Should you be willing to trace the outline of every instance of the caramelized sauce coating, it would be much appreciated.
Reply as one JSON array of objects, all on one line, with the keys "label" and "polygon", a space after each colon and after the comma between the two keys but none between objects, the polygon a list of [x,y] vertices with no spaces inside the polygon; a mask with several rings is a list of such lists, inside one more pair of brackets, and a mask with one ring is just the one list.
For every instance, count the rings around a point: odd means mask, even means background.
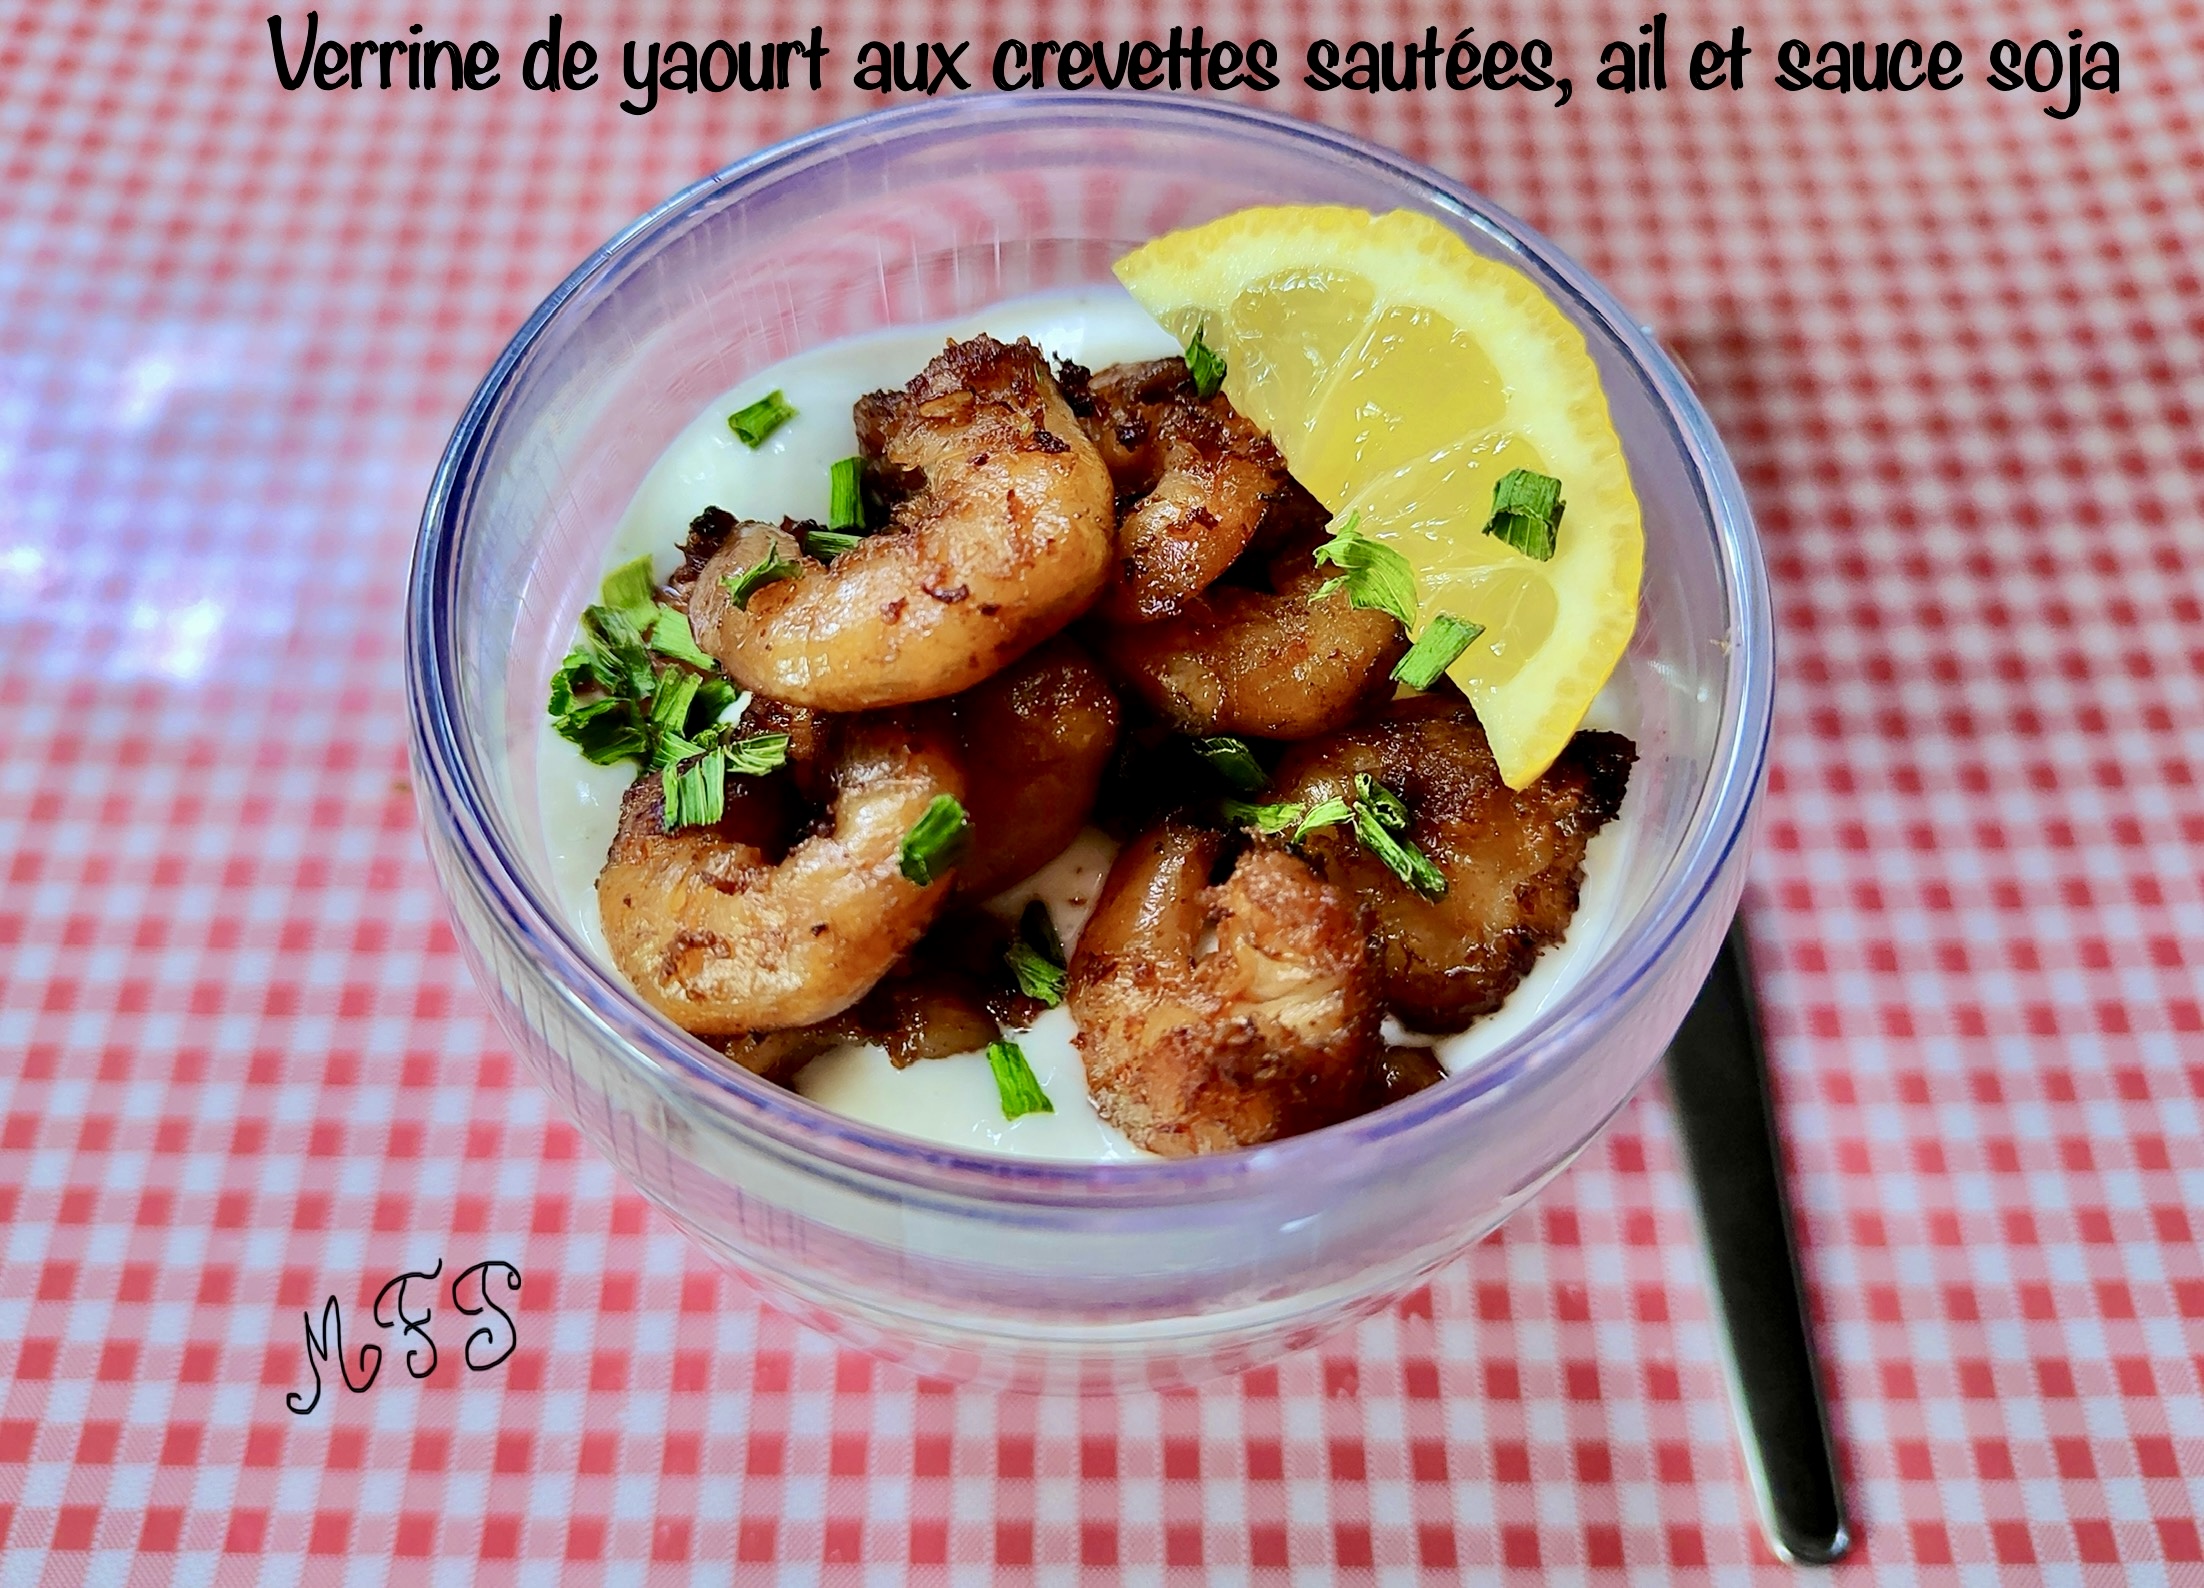
[{"label": "caramelized sauce coating", "polygon": [[1350,894],[1321,880],[1304,863],[1278,850],[1246,849],[1219,885],[1208,883],[1227,842],[1222,834],[1169,821],[1134,840],[1118,857],[1071,962],[1068,994],[1091,1093],[1101,1116],[1147,1150],[1174,1157],[1248,1146],[1316,1128],[1359,1112],[1367,1103],[1370,1065],[1378,1052],[1381,1008],[1366,911]]},{"label": "caramelized sauce coating", "polygon": [[1409,1027],[1432,1032],[1456,1032],[1500,1006],[1545,948],[1560,940],[1577,908],[1586,844],[1619,811],[1636,751],[1626,738],[1606,732],[1579,732],[1545,776],[1523,792],[1510,790],[1500,777],[1481,727],[1467,703],[1435,694],[1401,702],[1373,722],[1294,749],[1280,766],[1270,798],[1311,803],[1352,794],[1355,773],[1368,773],[1402,797],[1412,816],[1406,837],[1430,858],[1447,880],[1447,893],[1436,901],[1419,896],[1365,849],[1348,824],[1324,829],[1308,837],[1303,850],[1319,874],[1372,906],[1381,946],[1385,999]]}]

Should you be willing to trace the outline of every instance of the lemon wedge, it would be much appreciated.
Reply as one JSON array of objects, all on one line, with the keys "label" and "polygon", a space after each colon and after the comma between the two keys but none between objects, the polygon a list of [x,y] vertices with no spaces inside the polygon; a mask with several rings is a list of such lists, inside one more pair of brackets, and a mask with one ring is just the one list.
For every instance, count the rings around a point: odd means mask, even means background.
[{"label": "lemon wedge", "polygon": [[[1581,335],[1527,276],[1477,253],[1445,226],[1422,214],[1303,206],[1252,208],[1153,240],[1116,262],[1115,272],[1137,301],[1184,344],[1199,333],[1228,363],[1223,387],[1236,408],[1270,433],[1294,473],[1335,515],[1357,514],[1359,531],[1402,552],[1418,576],[1419,626],[1444,611],[1485,627],[1449,671],[1475,707],[1507,784],[1524,788],[1552,764],[1617,664],[1635,626],[1643,553],[1641,515],[1596,369]],[[1518,467],[1559,479],[1565,504],[1553,557],[1539,562],[1483,532],[1500,478]]]}]

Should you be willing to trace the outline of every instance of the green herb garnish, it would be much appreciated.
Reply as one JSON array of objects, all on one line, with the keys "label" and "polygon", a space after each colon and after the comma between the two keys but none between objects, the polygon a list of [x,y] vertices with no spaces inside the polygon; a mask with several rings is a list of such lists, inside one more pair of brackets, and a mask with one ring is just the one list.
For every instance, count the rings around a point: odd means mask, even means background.
[{"label": "green herb garnish", "polygon": [[864,530],[866,521],[862,490],[860,457],[852,456],[836,461],[830,468],[830,501],[827,526],[831,531]]},{"label": "green herb garnish", "polygon": [[742,775],[763,776],[786,765],[790,736],[785,733],[763,733],[744,737],[726,744],[721,750],[729,771]]},{"label": "green herb garnish", "polygon": [[1354,825],[1357,836],[1368,851],[1405,883],[1426,899],[1435,900],[1447,893],[1447,879],[1422,852],[1396,835],[1376,808],[1359,800],[1354,805]]},{"label": "green herb garnish", "polygon": [[1184,360],[1198,397],[1205,400],[1215,395],[1228,371],[1225,358],[1205,344],[1204,328],[1197,328],[1193,340],[1184,348]]},{"label": "green herb garnish", "polygon": [[1539,562],[1550,560],[1555,552],[1557,532],[1566,504],[1560,499],[1561,485],[1556,478],[1518,467],[1505,475],[1495,484],[1492,513],[1482,531]]},{"label": "green herb garnish", "polygon": [[1298,845],[1310,833],[1351,820],[1353,814],[1345,798],[1334,796],[1319,803],[1301,816],[1290,841]]},{"label": "green herb garnish", "polygon": [[681,767],[670,763],[662,769],[663,827],[668,834],[686,826],[716,823],[724,817],[726,760],[722,754],[714,750]]},{"label": "green herb garnish", "polygon": [[640,627],[643,619],[653,606],[656,586],[652,571],[652,558],[646,553],[609,572],[601,584],[600,603],[626,615]]},{"label": "green herb garnish", "polygon": [[[633,656],[619,653],[641,648],[624,637],[609,646],[594,636],[572,652],[552,680],[549,705],[556,730],[595,764],[610,765],[631,758],[654,770],[697,753],[699,746],[690,738],[692,721],[703,727],[717,721],[736,696],[725,679],[675,667],[646,671],[637,679]],[[614,615],[614,623],[585,623],[585,630],[620,632],[625,623]]]},{"label": "green herb garnish", "polygon": [[1405,628],[1413,628],[1416,600],[1413,570],[1399,551],[1358,534],[1359,513],[1351,513],[1338,525],[1333,538],[1317,549],[1314,561],[1343,569],[1342,574],[1326,581],[1310,598],[1314,602],[1345,588],[1352,608],[1383,610],[1398,619]]},{"label": "green herb garnish", "polygon": [[1426,629],[1391,672],[1393,678],[1413,689],[1428,690],[1485,630],[1483,626],[1443,612],[1435,615]]},{"label": "green herb garnish", "polygon": [[1406,806],[1392,790],[1367,773],[1357,773],[1354,778],[1354,803],[1368,807],[1380,824],[1393,833],[1405,832],[1410,822],[1410,814]]},{"label": "green herb garnish", "polygon": [[596,684],[611,694],[647,696],[654,686],[656,670],[640,631],[630,615],[616,608],[601,605],[584,608],[580,621],[585,641],[594,645],[590,669]]},{"label": "green herb garnish", "polygon": [[1232,788],[1243,794],[1258,792],[1267,785],[1269,778],[1245,741],[1236,737],[1219,735],[1192,740],[1192,747]]},{"label": "green herb garnish", "polygon": [[731,712],[737,719],[752,697],[746,692],[739,692],[716,668],[700,682],[692,708],[692,719],[700,728],[709,729],[728,721]]},{"label": "green herb garnish", "polygon": [[1030,900],[1021,915],[1018,929],[1005,953],[1005,961],[1022,993],[1052,1009],[1063,1002],[1067,981],[1067,967],[1064,951],[1047,907],[1038,899]]},{"label": "green herb garnish", "polygon": [[689,749],[703,751],[685,765],[666,764],[661,773],[664,798],[663,827],[670,833],[682,827],[719,822],[725,815],[725,779],[728,774],[765,776],[785,764],[789,738],[785,733],[758,734],[730,741],[719,738],[725,729],[707,729],[701,737],[710,742],[701,746],[691,742]]},{"label": "green herb garnish", "polygon": [[1403,837],[1411,822],[1411,813],[1399,796],[1369,773],[1357,773],[1349,796],[1331,796],[1302,816],[1289,842],[1297,844],[1315,830],[1350,822],[1361,845],[1405,883],[1427,899],[1441,898],[1447,891],[1447,880],[1431,860]]},{"label": "green herb garnish", "polygon": [[1054,1113],[1053,1104],[1041,1087],[1020,1047],[1012,1041],[997,1041],[989,1044],[986,1053],[996,1082],[1005,1120],[1013,1120],[1031,1113]]},{"label": "green herb garnish", "polygon": [[696,672],[669,670],[659,676],[651,701],[649,719],[652,727],[662,734],[683,735],[691,709],[703,679]]},{"label": "green herb garnish", "polygon": [[661,601],[651,611],[646,636],[648,647],[659,655],[684,662],[706,672],[718,670],[717,660],[697,646],[687,614]]},{"label": "green herb garnish", "polygon": [[899,869],[905,878],[920,887],[929,886],[955,866],[969,840],[970,820],[960,801],[944,793],[936,796],[905,836],[899,848]]},{"label": "green herb garnish", "polygon": [[727,423],[733,434],[751,449],[756,449],[780,426],[797,415],[797,410],[787,402],[779,388],[728,416]]},{"label": "green herb garnish", "polygon": [[1222,814],[1228,821],[1252,828],[1263,836],[1275,836],[1302,822],[1308,812],[1304,802],[1289,802],[1258,804],[1226,797],[1221,803]]},{"label": "green herb garnish", "polygon": [[1403,837],[1410,824],[1411,814],[1399,795],[1368,773],[1356,773],[1353,782],[1354,791],[1350,804],[1355,833],[1365,848],[1399,878],[1427,899],[1437,900],[1447,892],[1447,880],[1428,857]]},{"label": "green herb garnish", "polygon": [[830,562],[837,556],[854,549],[866,539],[864,534],[824,529],[813,529],[806,532],[803,538],[806,551],[812,556],[823,562]]},{"label": "green herb garnish", "polygon": [[651,737],[637,719],[636,702],[616,697],[603,697],[572,707],[558,716],[554,730],[574,744],[593,765],[613,765],[624,759],[642,759],[648,752]]},{"label": "green herb garnish", "polygon": [[569,652],[550,679],[547,711],[555,718],[564,717],[573,707],[577,694],[595,687],[596,681],[593,669],[593,654],[588,647],[578,646]]},{"label": "green herb garnish", "polygon": [[[550,679],[548,705],[555,729],[594,764],[609,765],[632,758],[649,770],[664,769],[700,753],[702,747],[692,735],[707,733],[737,700],[736,692],[712,658],[696,646],[684,613],[657,599],[649,556],[639,557],[611,571],[601,584],[601,602],[583,609],[579,638]],[[684,665],[661,666],[655,655]],[[686,808],[680,799],[668,796],[675,810]]]},{"label": "green herb garnish", "polygon": [[737,610],[746,610],[748,602],[758,590],[769,584],[795,576],[803,567],[799,561],[782,557],[777,546],[770,546],[764,556],[739,575],[723,576],[722,584]]},{"label": "green herb garnish", "polygon": [[557,732],[574,744],[592,764],[610,765],[627,758],[645,758],[655,740],[649,708],[657,679],[651,658],[633,622],[611,606],[591,606],[582,613],[580,642],[570,651],[550,681],[548,706]]}]

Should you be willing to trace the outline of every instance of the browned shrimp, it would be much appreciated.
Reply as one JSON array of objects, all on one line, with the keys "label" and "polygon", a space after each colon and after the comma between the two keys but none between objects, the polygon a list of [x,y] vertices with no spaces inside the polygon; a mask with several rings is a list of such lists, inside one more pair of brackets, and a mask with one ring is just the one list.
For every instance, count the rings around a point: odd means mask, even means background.
[{"label": "browned shrimp", "polygon": [[[1371,1067],[1380,1050],[1378,989],[1366,912],[1346,891],[1320,881],[1303,862],[1276,850],[1247,850],[1221,886],[1206,885],[1226,838],[1213,832],[1169,821],[1136,839],[1119,856],[1073,957],[1067,995],[1096,1109],[1138,1145],[1166,1156],[1180,1156],[1250,1145],[1316,1128],[1358,1112],[1371,1101]],[[1201,947],[1213,927],[1214,948]]]},{"label": "browned shrimp", "polygon": [[[1007,346],[983,335],[948,347],[900,392],[876,393],[858,403],[859,434],[878,450],[877,469],[903,491],[886,528],[824,565],[808,557],[788,527],[739,525],[697,579],[689,610],[696,637],[738,683],[774,699],[828,711],[852,711],[945,697],[984,679],[1085,611],[1109,577],[1115,506],[1107,471],[1069,409],[1038,351],[1024,341]],[[724,585],[770,553],[795,564],[795,575],[762,585],[738,608]]]},{"label": "browned shrimp", "polygon": [[713,1044],[731,1061],[764,1079],[788,1086],[810,1060],[846,1039],[834,1024],[797,1029],[711,1039]]},{"label": "browned shrimp", "polygon": [[1002,1036],[1002,1030],[989,1006],[988,989],[977,980],[922,952],[881,983],[842,1020],[853,1038],[882,1046],[897,1069],[924,1060],[979,1051]]},{"label": "browned shrimp", "polygon": [[857,1004],[825,1023],[797,1029],[717,1039],[713,1042],[733,1061],[766,1078],[788,1084],[810,1059],[843,1042],[880,1045],[897,1069],[922,1060],[980,1051],[1003,1035],[1003,1026],[1028,1027],[1046,1006],[1022,994],[1004,962],[1012,929],[982,909],[958,909],[953,905]]},{"label": "browned shrimp", "polygon": [[[784,732],[790,738],[786,759],[797,788],[806,798],[821,802],[831,796],[833,717],[820,711],[760,696],[750,701],[740,721],[745,734]],[[660,599],[686,614],[705,571],[740,526],[733,516],[717,506],[708,506],[691,523],[681,549],[683,561],[660,591]],[[792,544],[816,525],[784,519],[781,528]]]},{"label": "browned shrimp", "polygon": [[1430,1048],[1389,1045],[1373,1067],[1372,1080],[1373,1092],[1372,1107],[1398,1101],[1443,1080],[1446,1073]]},{"label": "browned shrimp", "polygon": [[983,898],[1032,874],[1063,851],[1088,819],[1116,739],[1120,708],[1101,669],[1083,649],[1067,638],[1058,638],[955,701],[969,787],[966,806],[973,823],[972,843],[958,878],[959,891]]},{"label": "browned shrimp", "polygon": [[905,835],[937,795],[963,796],[964,778],[947,727],[929,717],[860,717],[842,725],[834,762],[831,825],[778,854],[786,811],[780,780],[729,780],[729,817],[714,827],[665,832],[659,778],[646,775],[630,790],[598,890],[600,913],[615,963],[648,1002],[686,1029],[706,1037],[772,1031],[824,1022],[861,998],[920,936],[952,895],[947,877],[921,888],[900,875],[898,854]]},{"label": "browned shrimp", "polygon": [[898,1069],[920,1060],[978,1051],[1003,1035],[1004,1028],[1025,1029],[1049,1007],[1022,992],[1004,957],[1015,932],[1011,925],[983,908],[953,905],[867,997],[833,1024],[845,1039],[878,1044]]},{"label": "browned shrimp", "polygon": [[1577,907],[1586,844],[1620,807],[1636,751],[1626,738],[1606,732],[1579,732],[1540,781],[1518,793],[1504,785],[1472,709],[1461,700],[1435,695],[1401,701],[1378,721],[1293,750],[1277,770],[1270,799],[1316,803],[1333,796],[1352,796],[1355,773],[1368,773],[1404,799],[1412,819],[1406,837],[1431,859],[1449,884],[1442,898],[1427,901],[1362,848],[1349,825],[1322,829],[1305,840],[1304,851],[1321,876],[1369,901],[1376,912],[1387,1002],[1410,1027],[1436,1032],[1458,1031],[1499,1006],[1547,946],[1561,939]]},{"label": "browned shrimp", "polygon": [[[724,547],[728,539],[738,526],[738,521],[724,509],[711,504],[690,521],[688,532],[680,548],[683,560],[659,592],[660,599],[686,613],[705,568]],[[794,521],[784,521],[792,533],[800,528]]]},{"label": "browned shrimp", "polygon": [[1333,571],[1314,563],[1315,543],[1303,538],[1270,560],[1270,592],[1221,584],[1189,603],[1179,616],[1154,623],[1111,627],[1101,632],[1103,652],[1117,674],[1155,712],[1183,732],[1299,739],[1321,735],[1352,721],[1393,694],[1390,671],[1407,647],[1398,622],[1383,611],[1353,609],[1344,590],[1310,600]]},{"label": "browned shrimp", "polygon": [[1220,576],[1247,547],[1288,480],[1285,462],[1267,436],[1234,410],[1222,393],[1200,398],[1183,358],[1116,365],[1092,375],[1075,365],[1061,366],[1067,397],[1111,473],[1119,506],[1116,574],[1098,609],[1114,623],[1146,622],[1171,615]]}]

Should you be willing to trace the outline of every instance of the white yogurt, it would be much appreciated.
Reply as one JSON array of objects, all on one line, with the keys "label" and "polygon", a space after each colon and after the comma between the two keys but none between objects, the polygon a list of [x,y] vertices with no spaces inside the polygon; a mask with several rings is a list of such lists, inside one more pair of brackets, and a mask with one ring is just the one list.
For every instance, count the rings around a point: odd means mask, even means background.
[{"label": "white yogurt", "polygon": [[[606,553],[606,571],[648,552],[661,579],[676,567],[688,522],[708,504],[742,519],[826,519],[830,465],[856,451],[851,405],[866,392],[903,383],[952,340],[985,331],[1005,341],[1025,336],[1046,352],[1093,367],[1175,354],[1178,346],[1121,288],[1097,286],[1006,302],[968,320],[867,335],[811,350],[757,374],[710,404],[669,446],[642,483]],[[1068,1012],[1057,1008],[1015,1037],[1056,1111],[1005,1122],[989,1064],[982,1053],[925,1061],[897,1070],[878,1046],[846,1044],[813,1060],[796,1078],[796,1090],[838,1112],[928,1141],[1030,1157],[1104,1162],[1148,1157],[1098,1117],[1089,1098]],[[559,901],[590,948],[611,967],[594,891],[634,767],[594,767],[554,731],[542,717],[537,772],[542,823]],[[1563,942],[1548,950],[1502,1008],[1464,1033],[1436,1042],[1437,1057],[1450,1073],[1467,1067],[1507,1041],[1567,992],[1613,930],[1636,796],[1634,788],[1621,814],[1589,845],[1580,907]],[[990,904],[1010,917],[1031,897],[1045,900],[1067,949],[1075,944],[1114,853],[1110,839],[1091,828],[1051,865]],[[731,435],[725,416],[778,388],[798,413],[754,451]],[[1587,724],[1629,730],[1633,720],[1620,676],[1595,703]]]}]

